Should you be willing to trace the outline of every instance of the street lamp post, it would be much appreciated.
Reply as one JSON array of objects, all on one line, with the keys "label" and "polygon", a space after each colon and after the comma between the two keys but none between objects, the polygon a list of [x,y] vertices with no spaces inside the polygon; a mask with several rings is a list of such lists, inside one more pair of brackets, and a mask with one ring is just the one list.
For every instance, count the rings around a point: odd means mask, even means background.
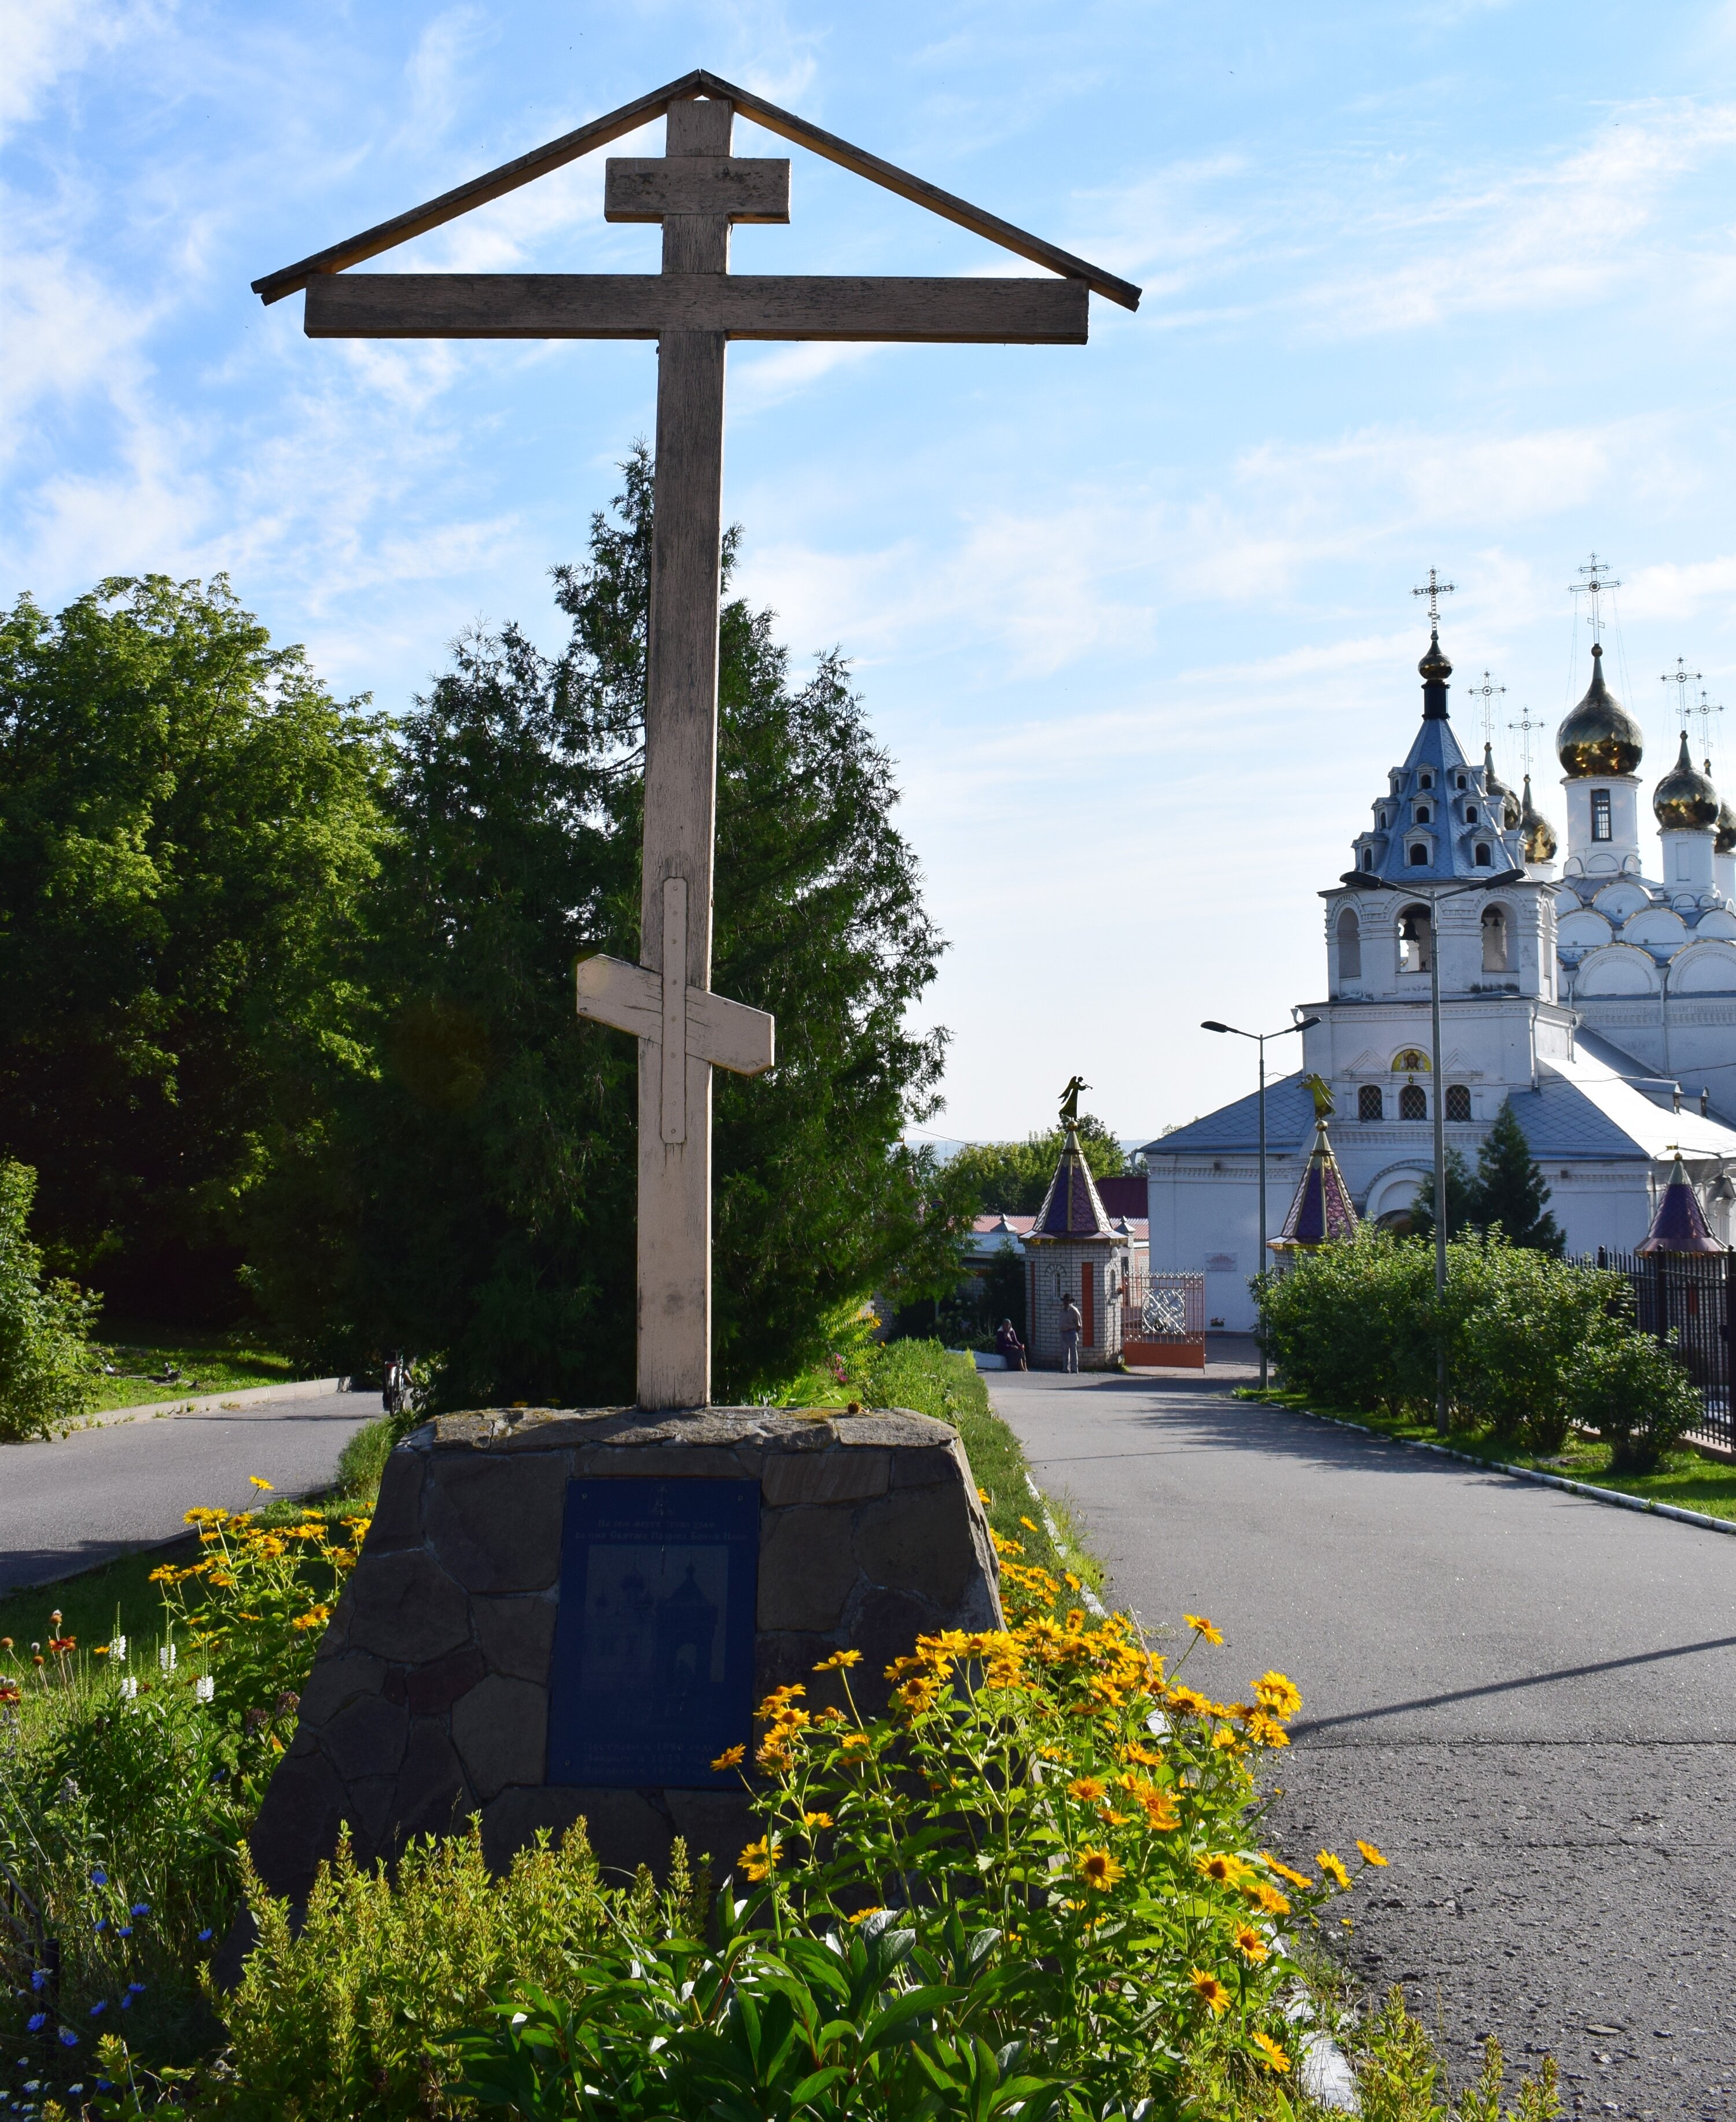
[{"label": "street lamp post", "polygon": [[[1259,1269],[1263,1274],[1267,1265],[1264,1257],[1267,1242],[1267,1144],[1266,1081],[1264,1046],[1267,1040],[1305,1031],[1321,1021],[1316,1017],[1306,1017],[1267,1035],[1255,1034],[1215,1021],[1204,1021],[1201,1027],[1212,1033],[1242,1036],[1255,1042],[1258,1049],[1258,1124]],[[1260,1348],[1260,1390],[1264,1392],[1268,1384],[1268,1359],[1262,1337]]]},{"label": "street lamp post", "polygon": [[[1444,1317],[1447,1274],[1446,1185],[1441,1015],[1440,977],[1440,937],[1436,909],[1441,902],[1459,896],[1471,895],[1513,881],[1511,872],[1500,872],[1444,890],[1390,881],[1365,872],[1348,872],[1341,881],[1347,885],[1393,891],[1427,903],[1429,909],[1429,951],[1430,984],[1435,1285],[1438,1321]],[[1449,1428],[1445,1332],[1437,1323],[1436,1433],[1444,1435]]]}]

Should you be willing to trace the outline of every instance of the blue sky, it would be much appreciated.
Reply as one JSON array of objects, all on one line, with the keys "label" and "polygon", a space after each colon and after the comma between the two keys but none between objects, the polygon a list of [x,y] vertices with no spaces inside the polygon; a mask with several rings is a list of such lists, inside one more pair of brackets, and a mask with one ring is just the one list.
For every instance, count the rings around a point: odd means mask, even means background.
[{"label": "blue sky", "polygon": [[[1071,1071],[1119,1133],[1155,1132],[1241,1091],[1240,1055],[1194,1028],[1204,1016],[1274,1026],[1323,986],[1319,900],[1415,727],[1422,631],[1411,587],[1440,568],[1461,741],[1482,741],[1468,684],[1493,672],[1500,760],[1516,776],[1522,714],[1537,721],[1542,807],[1562,822],[1547,734],[1585,679],[1566,586],[1594,548],[1620,578],[1611,675],[1650,731],[1649,774],[1664,768],[1675,658],[1706,674],[1719,777],[1736,785],[1736,7],[1607,5],[959,4],[325,4],[325,0],[0,0],[4,334],[0,390],[0,592],[59,604],[110,572],[229,573],[240,596],[339,688],[402,708],[464,624],[513,617],[554,642],[547,568],[576,554],[621,454],[652,425],[656,358],[647,345],[312,344],[295,299],[262,310],[248,282],[702,64],[1145,286],[1136,317],[1095,299],[1088,348],[744,347],[731,353],[726,507],[744,529],[741,580],[801,660],[841,643],[903,778],[903,814],[951,946],[926,1015],[954,1033],[941,1134],[999,1137],[1043,1124]],[[737,234],[739,270],[951,273],[1035,269],[744,124],[737,152],[794,155],[793,223]],[[603,223],[600,155],[377,261],[409,269],[653,270],[656,231]],[[609,152],[660,152],[660,128]]]}]

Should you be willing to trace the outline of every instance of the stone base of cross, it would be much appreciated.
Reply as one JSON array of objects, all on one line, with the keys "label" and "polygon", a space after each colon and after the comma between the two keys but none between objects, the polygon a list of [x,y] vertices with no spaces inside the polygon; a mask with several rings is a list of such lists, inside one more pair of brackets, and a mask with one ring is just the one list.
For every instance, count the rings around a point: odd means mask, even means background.
[{"label": "stone base of cross", "polygon": [[[577,968],[579,1014],[638,1037],[638,1404],[651,1410],[704,1405],[710,1400],[711,1068],[755,1074],[773,1065],[772,1018],[711,993],[725,362],[730,339],[1077,345],[1086,342],[1089,291],[1136,309],[1140,289],[712,74],[700,69],[438,198],[252,283],[266,303],[305,288],[310,338],[656,338],[659,348],[653,543],[647,657],[641,964],[588,956]],[[728,271],[730,225],[788,222],[790,162],[732,154],[732,125],[736,113],[1045,268],[1055,278],[733,275]],[[661,116],[668,121],[665,157],[610,159],[604,184],[607,220],[662,224],[661,272],[653,274],[352,273],[348,269]]]}]

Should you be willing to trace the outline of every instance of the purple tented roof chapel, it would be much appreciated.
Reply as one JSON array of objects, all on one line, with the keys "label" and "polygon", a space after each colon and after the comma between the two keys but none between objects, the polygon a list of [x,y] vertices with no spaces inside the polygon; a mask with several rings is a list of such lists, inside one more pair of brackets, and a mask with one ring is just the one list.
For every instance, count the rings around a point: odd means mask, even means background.
[{"label": "purple tented roof chapel", "polygon": [[1328,1138],[1324,1124],[1317,1125],[1316,1139],[1280,1236],[1270,1243],[1275,1251],[1317,1247],[1331,1241],[1355,1237],[1359,1227],[1356,1214]]},{"label": "purple tented roof chapel", "polygon": [[1648,1235],[1637,1249],[1640,1254],[1718,1254],[1724,1250],[1710,1233],[1679,1152],[1676,1156],[1670,1179],[1660,1198]]},{"label": "purple tented roof chapel", "polygon": [[1115,1236],[1081,1152],[1076,1127],[1069,1123],[1063,1151],[1039,1213],[1026,1239],[1113,1239]]}]

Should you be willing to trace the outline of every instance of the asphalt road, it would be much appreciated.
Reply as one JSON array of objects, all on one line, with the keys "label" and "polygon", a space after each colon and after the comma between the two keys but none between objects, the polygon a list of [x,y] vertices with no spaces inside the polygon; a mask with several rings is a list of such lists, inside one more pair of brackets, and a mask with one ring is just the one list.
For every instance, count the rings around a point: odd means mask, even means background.
[{"label": "asphalt road", "polygon": [[0,1445],[0,1591],[31,1586],[98,1566],[125,1552],[170,1540],[184,1531],[183,1513],[195,1503],[240,1509],[258,1500],[248,1478],[257,1474],[283,1494],[302,1496],[329,1483],[347,1439],[380,1413],[378,1394],[340,1394],[273,1401],[240,1409],[153,1418],[147,1409],[133,1422],[78,1432],[54,1441]]},{"label": "asphalt road", "polygon": [[1494,2031],[1514,2064],[1553,2051],[1563,2073],[1566,2114],[1736,2118],[1736,1538],[1600,1505],[1229,1395],[1239,1371],[1206,1376],[992,1374],[986,1380],[1048,1495],[1067,1499],[1120,1604],[1154,1629],[1201,1611],[1223,1629],[1225,1647],[1199,1653],[1200,1686],[1226,1699],[1270,1665],[1290,1673],[1304,1696],[1291,1750],[1280,1756],[1273,1830],[1298,1862],[1365,1837],[1392,1860],[1343,1905],[1356,1925],[1333,1947],[1376,1992],[1398,1979],[1430,2025],[1444,2016],[1455,2084],[1472,2074],[1481,2037]]}]

